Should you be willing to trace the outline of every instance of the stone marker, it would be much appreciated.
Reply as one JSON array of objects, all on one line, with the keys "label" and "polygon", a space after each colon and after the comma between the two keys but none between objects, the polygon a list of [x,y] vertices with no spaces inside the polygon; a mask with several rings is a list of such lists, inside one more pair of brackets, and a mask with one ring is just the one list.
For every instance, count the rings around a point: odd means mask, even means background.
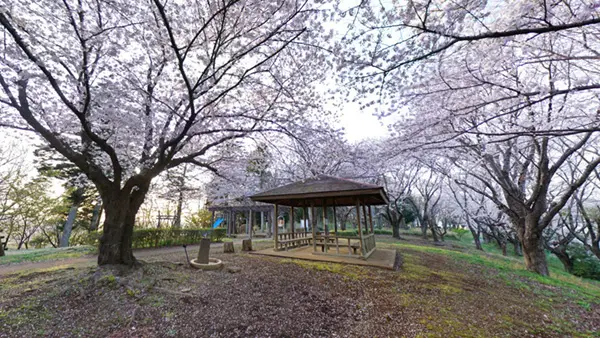
[{"label": "stone marker", "polygon": [[224,253],[233,253],[235,252],[233,242],[224,242]]},{"label": "stone marker", "polygon": [[246,239],[242,240],[242,251],[252,251],[252,240],[250,239]]},{"label": "stone marker", "polygon": [[197,261],[197,263],[204,264],[208,264],[209,262],[210,243],[210,239],[204,238],[200,240],[200,246]]}]

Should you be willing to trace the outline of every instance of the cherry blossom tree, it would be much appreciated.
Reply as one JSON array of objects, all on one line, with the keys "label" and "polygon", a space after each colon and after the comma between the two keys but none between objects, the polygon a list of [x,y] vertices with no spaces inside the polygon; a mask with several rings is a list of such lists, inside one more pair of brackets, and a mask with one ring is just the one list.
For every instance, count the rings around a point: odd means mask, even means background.
[{"label": "cherry blossom tree", "polygon": [[53,148],[78,167],[96,186],[102,198],[105,216],[98,260],[98,264],[135,264],[131,242],[135,218],[153,179],[165,170],[187,163],[214,170],[213,159],[228,141],[244,138],[251,134],[275,132],[294,133],[306,117],[319,110],[313,84],[320,76],[321,57],[304,43],[313,37],[307,27],[316,9],[310,1],[239,1],[201,2],[187,1],[167,2],[159,0],[137,3],[122,0],[112,1],[11,1],[1,0],[0,23],[5,33],[0,64],[2,124],[36,131]]},{"label": "cherry blossom tree", "polygon": [[[596,141],[595,131],[600,127],[598,92],[600,85],[596,61],[600,45],[595,37],[600,31],[598,5],[584,1],[536,1],[488,2],[423,0],[403,3],[362,2],[357,7],[340,9],[344,14],[354,16],[351,28],[339,48],[345,50],[343,79],[356,83],[355,87],[364,94],[361,100],[364,106],[378,105],[380,115],[394,115],[396,143],[402,151],[430,149],[468,173],[470,178],[488,187],[487,191],[479,190],[508,216],[522,246],[527,269],[545,275],[549,274],[543,244],[543,233],[576,190],[588,179],[600,162],[600,157],[589,149]],[[586,162],[569,183],[563,184],[557,174],[572,158],[585,158]],[[551,192],[559,184],[560,192]]]}]

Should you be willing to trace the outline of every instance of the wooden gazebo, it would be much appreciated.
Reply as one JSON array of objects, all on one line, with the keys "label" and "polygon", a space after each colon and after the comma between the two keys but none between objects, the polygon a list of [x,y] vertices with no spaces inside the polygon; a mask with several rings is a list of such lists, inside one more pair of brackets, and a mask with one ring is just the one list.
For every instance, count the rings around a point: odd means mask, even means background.
[{"label": "wooden gazebo", "polygon": [[[374,251],[376,246],[373,227],[371,206],[387,204],[388,198],[383,187],[325,175],[321,175],[316,177],[283,186],[251,196],[252,201],[269,203],[274,204],[274,214],[278,215],[280,205],[291,207],[290,216],[292,223],[289,232],[278,233],[278,226],[274,227],[275,250],[285,250],[306,245],[312,245],[314,254],[349,256],[368,258]],[[358,235],[354,236],[338,236],[338,228],[335,207],[352,207],[356,208]],[[300,207],[304,215],[308,215],[308,209],[311,209],[311,232],[308,232],[306,225],[300,232],[293,224],[294,213]],[[317,232],[317,217],[314,210],[318,207],[322,208],[323,232]],[[333,233],[330,232],[327,212],[329,207],[333,208]]]}]

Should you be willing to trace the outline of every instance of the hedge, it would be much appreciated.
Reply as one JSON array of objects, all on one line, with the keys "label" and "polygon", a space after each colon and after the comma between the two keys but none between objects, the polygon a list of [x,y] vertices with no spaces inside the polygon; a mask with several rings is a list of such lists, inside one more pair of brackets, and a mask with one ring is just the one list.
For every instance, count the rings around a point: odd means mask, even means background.
[{"label": "hedge", "polygon": [[132,244],[132,248],[147,248],[191,244],[195,244],[199,243],[201,239],[205,237],[210,238],[211,242],[220,242],[226,236],[226,229],[222,228],[210,229],[206,228],[202,229],[147,229],[135,230],[133,235]]},{"label": "hedge", "polygon": [[[195,244],[199,243],[202,238],[207,237],[213,242],[221,242],[226,235],[226,229],[222,228],[211,229],[207,228],[201,229],[141,229],[134,230],[132,241],[132,248],[151,248],[180,245]],[[85,244],[98,245],[98,241],[102,233],[94,232],[89,234]]]},{"label": "hedge", "polygon": [[393,235],[393,231],[390,229],[374,229],[374,233],[380,235]]}]

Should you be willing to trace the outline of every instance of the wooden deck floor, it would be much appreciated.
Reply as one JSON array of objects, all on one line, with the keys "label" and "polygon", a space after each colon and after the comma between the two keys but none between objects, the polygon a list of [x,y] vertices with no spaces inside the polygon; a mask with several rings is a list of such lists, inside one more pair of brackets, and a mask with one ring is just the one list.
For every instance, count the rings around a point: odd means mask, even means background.
[{"label": "wooden deck floor", "polygon": [[276,251],[272,248],[252,252],[252,254],[263,255],[287,258],[337,263],[370,266],[394,270],[395,266],[396,254],[396,250],[382,249],[377,248],[368,259],[364,260],[359,258],[342,256],[324,255],[313,254],[313,250],[312,246],[305,246],[295,249],[291,249],[288,251]]}]

